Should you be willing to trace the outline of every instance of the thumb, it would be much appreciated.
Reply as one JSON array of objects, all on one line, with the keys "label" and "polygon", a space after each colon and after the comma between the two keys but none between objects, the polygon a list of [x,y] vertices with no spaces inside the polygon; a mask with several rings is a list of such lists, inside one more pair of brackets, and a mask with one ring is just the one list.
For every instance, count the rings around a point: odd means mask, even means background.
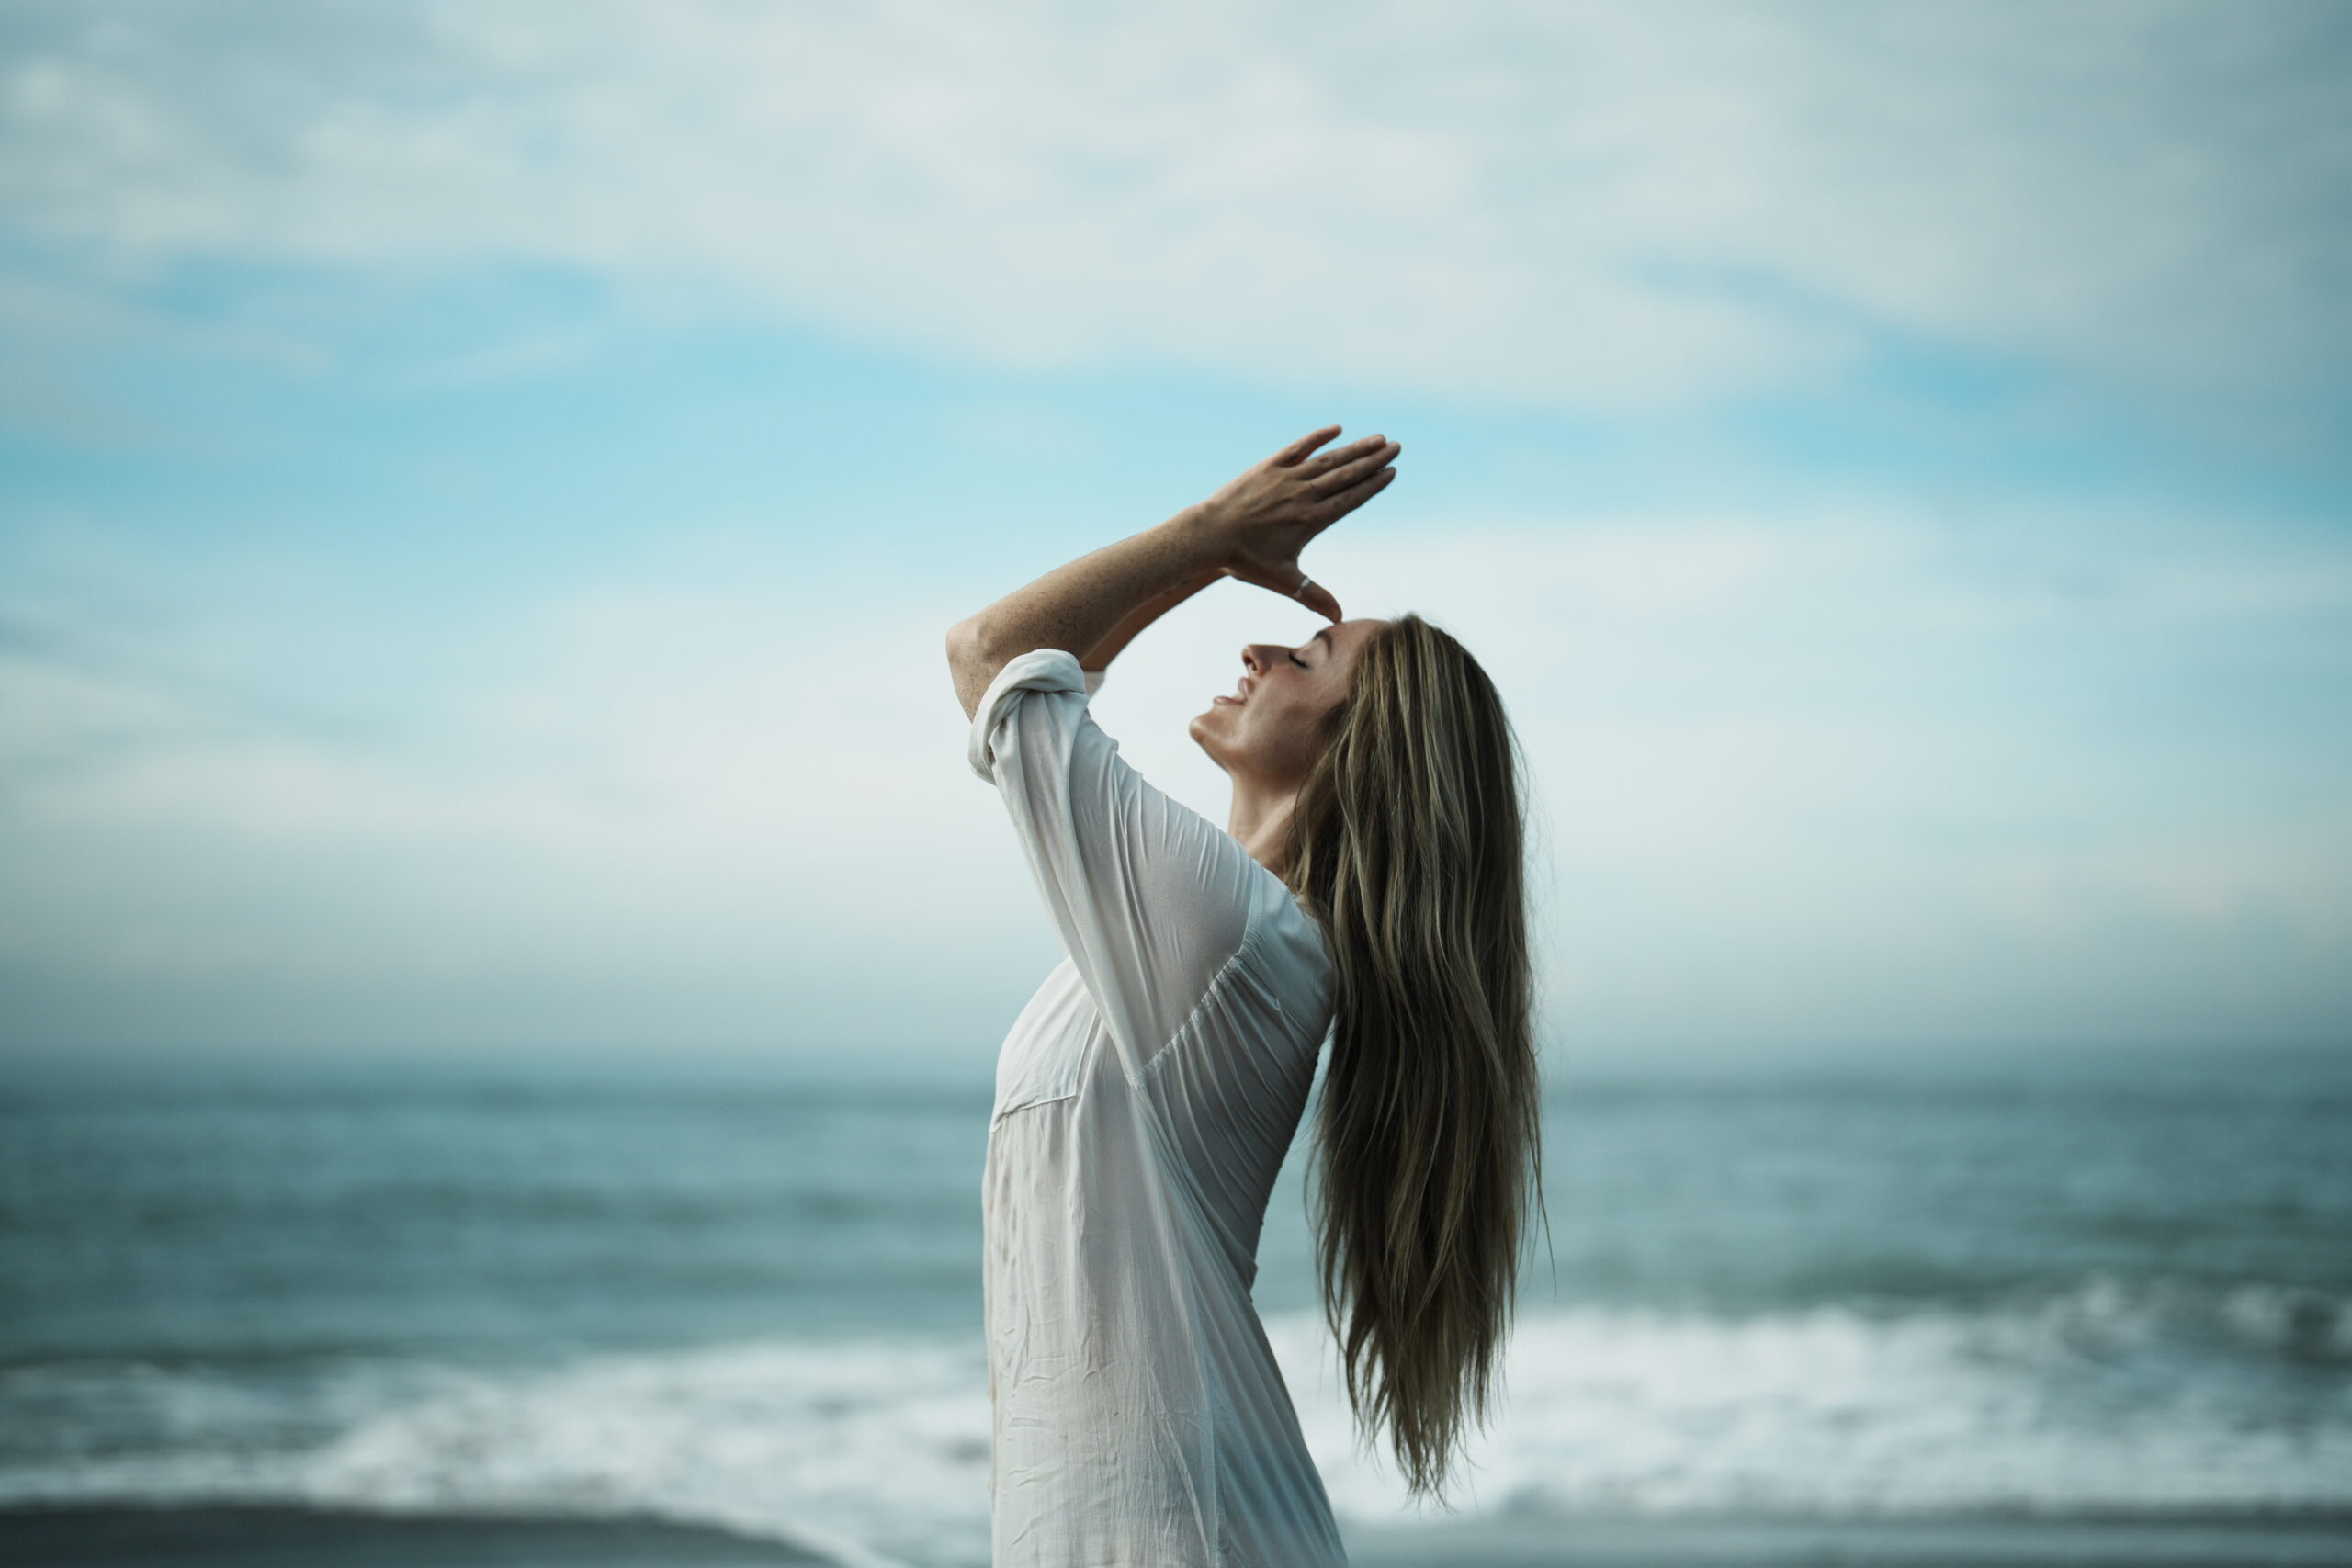
[{"label": "thumb", "polygon": [[1302,572],[1297,585],[1291,591],[1293,596],[1308,608],[1324,615],[1335,624],[1344,619],[1339,602],[1329,590]]}]

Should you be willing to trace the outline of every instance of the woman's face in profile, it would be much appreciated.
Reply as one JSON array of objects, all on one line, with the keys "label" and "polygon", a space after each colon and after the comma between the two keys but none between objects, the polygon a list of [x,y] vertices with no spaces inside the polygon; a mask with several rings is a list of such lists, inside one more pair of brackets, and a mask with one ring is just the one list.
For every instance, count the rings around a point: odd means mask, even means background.
[{"label": "woman's face in profile", "polygon": [[1241,650],[1242,672],[1233,694],[1216,696],[1189,725],[1190,735],[1227,774],[1245,774],[1270,786],[1287,787],[1302,783],[1317,757],[1319,724],[1347,693],[1355,660],[1366,639],[1389,623],[1368,617],[1332,624],[1297,645],[1250,644]]}]

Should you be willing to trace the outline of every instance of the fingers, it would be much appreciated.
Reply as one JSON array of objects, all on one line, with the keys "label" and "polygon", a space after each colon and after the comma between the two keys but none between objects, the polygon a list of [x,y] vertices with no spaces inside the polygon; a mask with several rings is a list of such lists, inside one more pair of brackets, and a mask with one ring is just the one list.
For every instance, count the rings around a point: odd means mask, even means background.
[{"label": "fingers", "polygon": [[1394,480],[1396,471],[1394,468],[1383,468],[1368,475],[1352,486],[1324,500],[1316,509],[1316,524],[1318,531],[1361,506]]},{"label": "fingers", "polygon": [[1370,453],[1385,445],[1385,437],[1376,434],[1361,438],[1343,446],[1335,447],[1299,463],[1297,467],[1301,478],[1317,478]]},{"label": "fingers", "polygon": [[1337,494],[1353,486],[1390,461],[1401,451],[1401,445],[1375,435],[1319,457],[1312,463],[1301,465],[1302,472],[1309,473],[1308,487],[1325,495]]},{"label": "fingers", "polygon": [[1334,423],[1310,433],[1275,454],[1269,461],[1273,466],[1292,466],[1296,464],[1340,432],[1342,427]]}]

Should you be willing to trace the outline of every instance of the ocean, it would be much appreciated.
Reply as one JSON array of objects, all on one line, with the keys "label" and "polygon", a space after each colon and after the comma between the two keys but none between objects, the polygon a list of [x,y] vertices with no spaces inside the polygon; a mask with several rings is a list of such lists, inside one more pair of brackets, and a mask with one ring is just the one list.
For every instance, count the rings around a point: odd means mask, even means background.
[{"label": "ocean", "polygon": [[[979,1184],[990,1101],[987,1066],[875,1078],[722,1064],[456,1065],[424,1062],[6,1074],[0,1087],[0,1507],[264,1505],[452,1517],[650,1517],[719,1527],[852,1564],[964,1568],[986,1562],[988,1405],[980,1324]],[[1310,1145],[1303,1128],[1268,1220],[1257,1296],[1350,1542],[1482,1523],[1568,1535],[1597,1521],[2352,1519],[2352,1054],[2252,1052],[1944,1059],[1934,1065],[1632,1069],[1554,1063],[1547,1117],[1548,1228],[1534,1235],[1501,1411],[1475,1442],[1453,1512],[1414,1508],[1347,1419],[1317,1307],[1301,1180]]]}]

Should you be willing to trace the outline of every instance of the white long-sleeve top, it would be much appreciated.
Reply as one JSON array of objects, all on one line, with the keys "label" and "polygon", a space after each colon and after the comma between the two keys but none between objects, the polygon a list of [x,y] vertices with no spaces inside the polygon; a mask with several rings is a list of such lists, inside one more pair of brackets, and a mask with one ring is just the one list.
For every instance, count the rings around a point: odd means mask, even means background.
[{"label": "white long-sleeve top", "polygon": [[993,1402],[992,1529],[994,1568],[1331,1568],[1347,1561],[1329,1504],[1250,1296],[1259,1235],[1272,1186],[1304,1111],[1332,1009],[1331,971],[1318,928],[1284,884],[1229,834],[1146,782],[1088,711],[1095,685],[1069,651],[1037,649],[1006,663],[978,706],[969,736],[970,766],[998,786],[1067,954],[1013,1023],[1000,1057],[984,1186],[986,1316]]}]

